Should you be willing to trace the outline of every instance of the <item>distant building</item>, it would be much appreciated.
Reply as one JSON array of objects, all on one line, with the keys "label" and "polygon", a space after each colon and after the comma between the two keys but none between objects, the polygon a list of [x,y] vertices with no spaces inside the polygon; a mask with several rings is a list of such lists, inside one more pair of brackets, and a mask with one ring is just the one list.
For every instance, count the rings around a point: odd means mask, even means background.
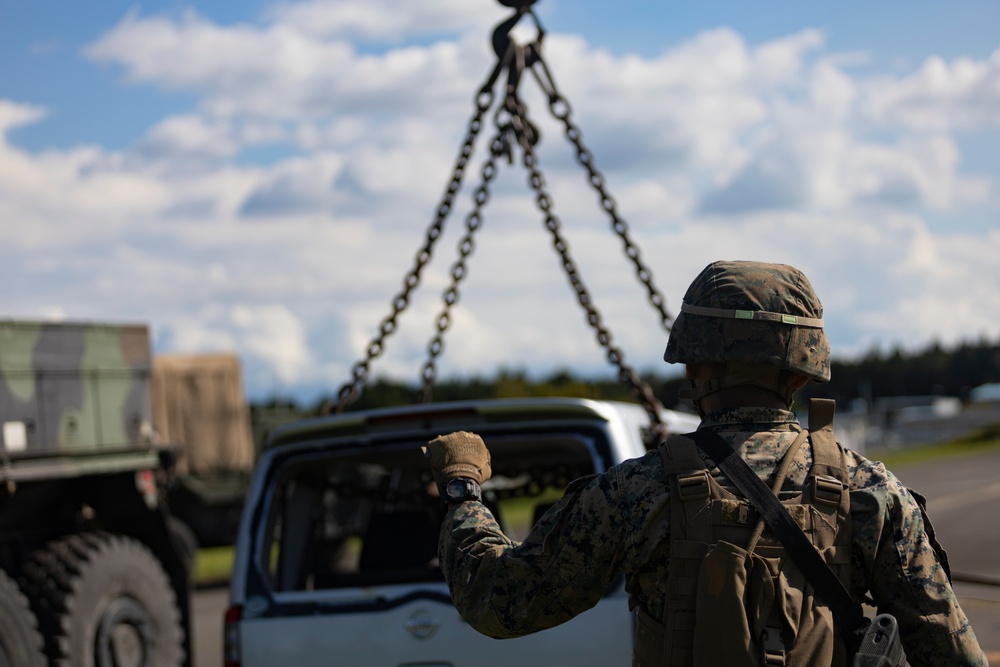
[{"label": "distant building", "polygon": [[897,397],[883,397],[876,400],[873,409],[874,416],[884,427],[892,427],[898,424],[913,421],[954,417],[960,414],[962,410],[962,401],[956,397],[940,396],[899,396]]},{"label": "distant building", "polygon": [[1000,382],[996,383],[989,383],[978,386],[971,390],[969,398],[971,403],[983,403],[1000,402]]},{"label": "distant building", "polygon": [[973,432],[979,429],[1000,423],[1000,383],[978,387],[970,393],[970,404],[966,405],[957,397],[941,396],[914,396],[884,397],[876,399],[869,414],[869,428],[865,444],[871,449],[880,449],[939,442],[946,442]]}]

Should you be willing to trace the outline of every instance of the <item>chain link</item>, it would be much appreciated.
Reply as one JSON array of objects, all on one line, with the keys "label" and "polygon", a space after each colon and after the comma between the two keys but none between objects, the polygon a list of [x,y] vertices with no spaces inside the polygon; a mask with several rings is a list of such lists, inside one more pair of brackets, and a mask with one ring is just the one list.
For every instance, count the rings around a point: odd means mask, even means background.
[{"label": "chain link", "polygon": [[[366,348],[366,357],[352,368],[352,380],[340,388],[336,404],[324,406],[323,413],[339,412],[356,399],[369,374],[371,362],[383,352],[385,339],[396,330],[399,315],[408,307],[411,293],[419,283],[422,270],[429,261],[460,186],[486,113],[494,102],[493,88],[502,71],[508,71],[506,99],[497,110],[494,119],[498,132],[491,142],[490,153],[482,168],[480,185],[473,194],[474,207],[465,219],[466,231],[458,246],[459,256],[451,268],[451,282],[442,295],[444,305],[436,320],[436,333],[428,345],[428,358],[423,367],[420,399],[430,402],[437,373],[436,363],[444,348],[444,336],[451,323],[451,310],[458,301],[460,284],[467,274],[467,260],[474,249],[474,235],[482,226],[482,210],[490,197],[490,185],[496,174],[497,159],[505,156],[513,162],[513,143],[520,145],[536,201],[564,269],[599,343],[605,348],[608,360],[618,368],[620,379],[644,406],[650,418],[650,442],[655,442],[667,432],[659,414],[663,407],[649,386],[625,360],[624,354],[614,343],[577,269],[561,231],[561,223],[552,211],[552,203],[534,149],[538,134],[517,94],[518,83],[523,69],[530,69],[548,99],[550,111],[563,124],[565,135],[575,148],[577,161],[586,170],[589,182],[598,194],[601,206],[610,217],[612,229],[621,238],[626,255],[634,264],[637,277],[645,285],[650,302],[659,313],[663,328],[669,333],[672,319],[666,309],[665,300],[653,284],[652,272],[643,262],[625,221],[618,215],[616,202],[606,190],[604,177],[594,164],[593,155],[583,143],[581,132],[572,120],[570,104],[558,91],[540,52],[541,27],[529,6],[533,0],[515,0],[519,11],[494,33],[494,47],[500,58],[475,98],[476,107],[449,182],[413,267],[405,277],[402,290],[393,297],[391,313],[380,324],[379,331]],[[516,45],[506,32],[525,14],[531,15],[539,29],[539,40],[527,46]]]},{"label": "chain link", "polygon": [[582,133],[572,120],[572,110],[570,104],[559,92],[545,62],[539,55],[530,66],[532,74],[548,98],[548,104],[552,115],[564,124],[564,134],[575,148],[577,160],[587,173],[589,183],[598,194],[601,206],[609,216],[612,228],[622,241],[625,254],[634,264],[637,278],[645,285],[650,303],[658,311],[664,330],[669,333],[672,325],[672,318],[666,309],[666,302],[661,292],[654,286],[652,271],[643,263],[638,246],[632,241],[628,225],[618,214],[615,200],[607,191],[604,177],[595,165],[593,154],[583,143]]},{"label": "chain link", "polygon": [[529,173],[528,181],[535,193],[536,204],[544,217],[544,225],[551,235],[554,247],[559,255],[565,272],[580,304],[586,312],[588,324],[594,329],[598,342],[605,348],[608,360],[618,368],[620,381],[629,386],[632,393],[644,406],[650,419],[654,438],[660,438],[666,435],[666,428],[661,419],[660,411],[664,408],[649,386],[625,360],[624,354],[613,342],[611,332],[604,326],[601,316],[572,259],[568,244],[561,232],[561,223],[552,210],[553,203],[547,191],[544,176],[539,167],[533,144],[536,140],[527,121],[526,106],[512,93],[508,93],[505,103],[516,138],[523,152],[522,160]]},{"label": "chain link", "polygon": [[498,77],[509,61],[510,53],[498,62],[475,98],[476,108],[469,122],[467,131],[445,192],[437,207],[435,217],[425,233],[424,243],[415,256],[414,264],[403,280],[403,288],[392,298],[390,314],[380,323],[379,331],[367,346],[365,358],[357,362],[352,369],[352,379],[341,387],[335,404],[327,403],[321,408],[321,413],[342,412],[346,406],[356,400],[369,375],[371,362],[382,353],[386,338],[397,329],[399,317],[409,304],[411,293],[419,283],[423,268],[429,262],[435,244],[442,234],[443,228],[463,179],[468,162],[473,153],[475,141],[482,127],[483,117],[492,105],[495,98],[493,88]]},{"label": "chain link", "polygon": [[501,130],[492,141],[490,155],[481,170],[481,183],[473,195],[474,206],[465,219],[466,233],[458,243],[459,257],[451,268],[452,282],[443,293],[442,298],[444,305],[436,320],[436,333],[427,347],[428,357],[421,371],[422,387],[419,398],[424,403],[432,401],[433,385],[437,374],[436,361],[444,348],[444,335],[451,323],[451,309],[459,301],[459,284],[467,274],[466,260],[474,249],[474,235],[482,226],[482,208],[489,200],[490,194],[489,185],[497,173],[496,164],[497,158],[507,153],[507,148],[503,140],[504,134]]}]

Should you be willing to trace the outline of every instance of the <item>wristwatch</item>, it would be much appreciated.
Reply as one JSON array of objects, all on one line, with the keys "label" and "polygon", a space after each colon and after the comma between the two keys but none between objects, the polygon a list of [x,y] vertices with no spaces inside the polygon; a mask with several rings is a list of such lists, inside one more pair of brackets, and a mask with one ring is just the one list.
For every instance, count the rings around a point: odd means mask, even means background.
[{"label": "wristwatch", "polygon": [[480,485],[472,479],[463,477],[456,477],[447,482],[441,494],[443,499],[446,504],[451,505],[473,500],[480,501],[482,497]]}]

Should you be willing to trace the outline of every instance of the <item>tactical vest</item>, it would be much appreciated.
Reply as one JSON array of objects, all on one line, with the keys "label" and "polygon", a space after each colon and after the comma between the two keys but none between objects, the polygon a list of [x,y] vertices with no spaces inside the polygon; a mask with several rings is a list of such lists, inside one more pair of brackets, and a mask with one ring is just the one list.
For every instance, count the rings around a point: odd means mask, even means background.
[{"label": "tactical vest", "polygon": [[[749,502],[716,482],[709,472],[692,439],[675,435],[658,447],[670,486],[671,543],[665,619],[654,619],[639,608],[633,662],[636,667],[705,667],[723,665],[735,667],[845,665],[847,658],[829,607],[822,601]],[[775,471],[771,486],[800,527],[843,583],[849,586],[851,542],[849,483],[846,456],[833,434],[833,401],[811,401],[808,430],[800,433]],[[812,447],[813,463],[802,491],[793,494],[779,493],[794,455],[807,438]]]}]

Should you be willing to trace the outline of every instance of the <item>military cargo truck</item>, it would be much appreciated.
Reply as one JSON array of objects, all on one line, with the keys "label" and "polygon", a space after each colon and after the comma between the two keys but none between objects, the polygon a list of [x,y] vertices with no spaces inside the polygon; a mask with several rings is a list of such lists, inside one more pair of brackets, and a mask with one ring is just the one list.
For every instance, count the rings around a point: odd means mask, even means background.
[{"label": "military cargo truck", "polygon": [[145,325],[0,321],[0,665],[93,665],[97,667],[191,665],[190,574],[193,556],[163,499],[174,451],[159,444],[152,426],[150,396],[151,353],[148,329]]},{"label": "military cargo truck", "polygon": [[172,513],[191,529],[193,537],[200,547],[233,545],[245,494],[256,456],[248,408],[243,389],[239,359],[235,354],[158,355],[153,359],[151,391],[153,423],[161,441],[175,444],[179,451],[175,472],[167,494]]}]

